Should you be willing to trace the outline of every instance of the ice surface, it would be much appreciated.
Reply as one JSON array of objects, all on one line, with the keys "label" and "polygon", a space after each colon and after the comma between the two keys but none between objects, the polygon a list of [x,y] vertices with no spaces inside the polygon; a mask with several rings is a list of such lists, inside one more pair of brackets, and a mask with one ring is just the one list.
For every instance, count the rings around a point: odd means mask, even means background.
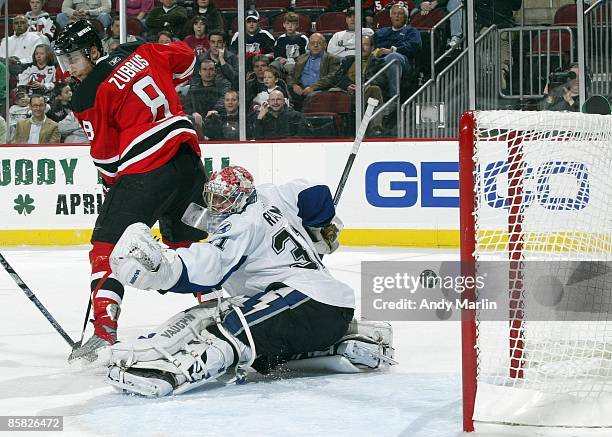
[{"label": "ice surface", "polygon": [[[389,372],[354,375],[332,375],[274,380],[259,377],[245,385],[211,386],[186,395],[152,400],[120,394],[103,382],[103,376],[72,371],[65,362],[70,349],[6,273],[0,270],[0,415],[64,415],[64,436],[245,436],[388,436],[441,437],[461,435],[460,340],[459,325],[454,322],[394,322],[396,355],[400,363]],[[86,247],[73,248],[33,248],[3,249],[3,254],[53,315],[74,339],[79,337],[88,295],[89,267]],[[125,296],[120,324],[120,338],[140,334],[177,312],[195,303],[193,296],[165,295],[128,289]],[[350,284],[358,291],[360,286],[360,262],[364,260],[400,260],[457,259],[456,251],[417,251],[405,249],[377,248],[360,249],[348,248],[326,257],[325,261],[336,277]]]}]

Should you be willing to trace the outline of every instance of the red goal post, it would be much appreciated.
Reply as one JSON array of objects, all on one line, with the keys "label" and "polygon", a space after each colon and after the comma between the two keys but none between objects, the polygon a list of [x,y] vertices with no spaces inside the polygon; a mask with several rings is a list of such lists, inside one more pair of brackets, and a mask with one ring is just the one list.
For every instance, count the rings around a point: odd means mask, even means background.
[{"label": "red goal post", "polygon": [[542,274],[529,267],[529,261],[545,261],[560,278],[561,299],[568,299],[578,290],[566,281],[576,263],[612,262],[612,117],[574,113],[511,111],[477,111],[464,113],[461,118],[459,137],[461,261],[464,275],[476,276],[481,262],[504,260],[508,266],[507,321],[479,321],[479,311],[464,314],[462,323],[463,431],[474,431],[474,421],[523,425],[577,427],[612,426],[612,415],[597,414],[612,409],[612,283],[607,276],[580,289],[580,298],[593,307],[579,310],[594,313],[593,320],[576,321],[572,302],[554,308],[554,320],[548,321],[540,312],[539,297]]}]

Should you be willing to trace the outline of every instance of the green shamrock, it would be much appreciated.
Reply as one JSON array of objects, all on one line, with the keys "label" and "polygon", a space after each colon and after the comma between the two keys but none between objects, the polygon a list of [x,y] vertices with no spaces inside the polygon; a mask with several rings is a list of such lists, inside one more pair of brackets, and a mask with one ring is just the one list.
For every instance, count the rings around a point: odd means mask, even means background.
[{"label": "green shamrock", "polygon": [[25,195],[25,199],[20,193],[14,201],[15,203],[14,209],[20,214],[27,215],[31,213],[35,208],[34,204],[34,199],[27,194]]}]

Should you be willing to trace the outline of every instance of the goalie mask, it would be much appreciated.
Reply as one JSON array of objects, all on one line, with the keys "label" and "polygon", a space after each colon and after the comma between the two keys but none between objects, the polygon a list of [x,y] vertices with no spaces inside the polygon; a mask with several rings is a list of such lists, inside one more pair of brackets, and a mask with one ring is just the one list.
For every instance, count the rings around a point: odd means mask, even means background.
[{"label": "goalie mask", "polygon": [[256,194],[253,176],[244,167],[233,165],[212,173],[210,180],[204,185],[203,196],[207,207],[203,208],[193,203],[187,208],[182,220],[185,224],[212,233],[228,217],[233,214],[242,212],[247,205],[256,201]]}]

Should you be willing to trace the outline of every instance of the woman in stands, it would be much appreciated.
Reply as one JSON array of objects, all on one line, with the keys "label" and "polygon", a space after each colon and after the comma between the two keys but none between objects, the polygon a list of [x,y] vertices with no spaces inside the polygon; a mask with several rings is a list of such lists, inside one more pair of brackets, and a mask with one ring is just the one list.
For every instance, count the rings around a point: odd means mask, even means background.
[{"label": "woman in stands", "polygon": [[61,75],[56,68],[55,63],[55,58],[54,54],[48,45],[44,44],[38,44],[35,48],[32,58],[32,64],[27,67],[18,77],[18,87],[24,90],[30,95],[34,94],[47,95],[51,93],[54,88],[56,82],[62,79],[57,75]]}]

